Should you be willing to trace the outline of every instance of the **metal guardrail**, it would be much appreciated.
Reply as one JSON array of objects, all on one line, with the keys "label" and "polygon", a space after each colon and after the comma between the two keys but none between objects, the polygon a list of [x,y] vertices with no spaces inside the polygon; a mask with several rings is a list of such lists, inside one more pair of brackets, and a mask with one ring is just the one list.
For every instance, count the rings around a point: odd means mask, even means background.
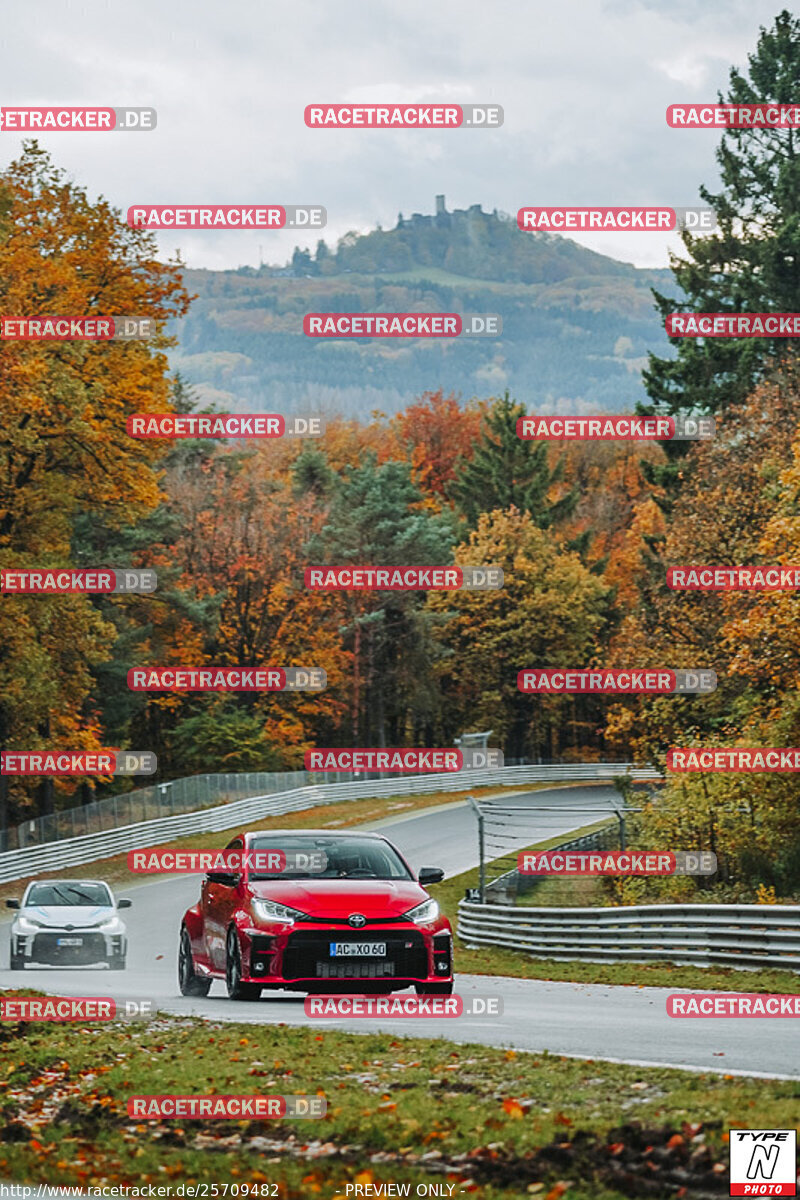
[{"label": "metal guardrail", "polygon": [[537,782],[609,781],[616,776],[626,775],[634,781],[653,781],[663,778],[655,769],[624,763],[533,765],[481,770],[405,776],[330,784],[313,784],[277,793],[254,796],[197,812],[153,819],[114,829],[0,853],[0,883],[23,878],[45,871],[92,862],[131,850],[160,844],[186,835],[214,832],[240,827],[262,818],[349,800],[420,794],[439,791],[466,790],[489,786],[509,786]]},{"label": "metal guardrail", "polygon": [[531,908],[461,900],[458,910],[458,934],[470,949],[488,945],[524,951],[532,957],[599,962],[670,962],[678,965],[772,967],[800,971],[800,906],[780,905],[671,904],[596,908]]},{"label": "metal guardrail", "polygon": [[0,831],[0,853],[117,828],[140,822],[216,806],[248,797],[285,791],[304,786],[311,781],[306,771],[290,772],[268,772],[201,774],[153,784],[116,795],[62,809],[55,812],[27,819],[19,824]]}]

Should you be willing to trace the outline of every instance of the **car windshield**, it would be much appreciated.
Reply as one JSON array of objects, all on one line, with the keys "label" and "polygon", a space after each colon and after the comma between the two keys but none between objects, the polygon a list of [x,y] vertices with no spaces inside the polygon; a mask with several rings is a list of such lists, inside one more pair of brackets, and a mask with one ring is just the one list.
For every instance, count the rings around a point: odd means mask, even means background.
[{"label": "car windshield", "polygon": [[32,885],[25,900],[25,906],[51,907],[56,906],[113,906],[113,901],[107,886],[103,883],[54,881]]},{"label": "car windshield", "polygon": [[[287,868],[279,873],[253,872],[249,878],[258,880],[301,879],[366,878],[388,880],[413,878],[395,850],[385,841],[354,837],[337,839],[333,837],[294,837],[275,834],[268,837],[254,839],[250,845],[253,850],[280,850],[286,855]],[[303,855],[312,858],[315,852],[325,865],[323,870],[303,866]]]}]

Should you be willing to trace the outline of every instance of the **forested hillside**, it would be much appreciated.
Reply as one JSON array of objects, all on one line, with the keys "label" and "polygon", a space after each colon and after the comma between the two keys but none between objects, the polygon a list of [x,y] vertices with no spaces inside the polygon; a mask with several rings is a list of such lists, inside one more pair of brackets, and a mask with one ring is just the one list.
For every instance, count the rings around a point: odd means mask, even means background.
[{"label": "forested hillside", "polygon": [[[317,410],[364,417],[375,409],[394,414],[426,389],[444,388],[467,398],[509,388],[527,406],[557,405],[563,410],[630,409],[646,396],[639,377],[649,349],[662,353],[668,344],[653,306],[650,287],[662,288],[669,272],[641,270],[586,249],[564,237],[520,232],[511,216],[484,212],[476,205],[468,210],[399,219],[395,229],[342,237],[334,252],[321,240],[314,254],[297,250],[288,266],[220,272],[190,269],[185,276],[187,288],[198,296],[187,318],[174,328],[181,344],[170,360],[193,386],[200,401],[248,411],[268,406],[283,412]],[[501,338],[312,340],[302,333],[303,314],[315,311],[424,311],[497,312],[504,318]]]}]

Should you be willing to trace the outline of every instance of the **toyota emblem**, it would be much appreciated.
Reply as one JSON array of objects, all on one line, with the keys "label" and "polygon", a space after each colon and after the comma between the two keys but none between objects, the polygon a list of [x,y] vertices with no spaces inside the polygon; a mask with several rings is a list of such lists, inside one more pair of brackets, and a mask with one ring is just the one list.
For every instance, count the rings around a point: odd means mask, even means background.
[{"label": "toyota emblem", "polygon": [[359,928],[363,927],[366,923],[367,919],[364,915],[357,913],[349,915],[348,922],[352,927]]}]

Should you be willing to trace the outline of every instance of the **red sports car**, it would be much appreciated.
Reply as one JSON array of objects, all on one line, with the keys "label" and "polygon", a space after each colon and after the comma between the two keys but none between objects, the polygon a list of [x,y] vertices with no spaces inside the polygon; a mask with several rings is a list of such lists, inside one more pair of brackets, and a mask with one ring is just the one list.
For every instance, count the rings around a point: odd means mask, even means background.
[{"label": "red sports car", "polygon": [[213,979],[224,977],[230,999],[257,1000],[264,988],[306,992],[383,994],[413,986],[419,994],[451,994],[453,987],[451,926],[423,885],[439,882],[445,873],[437,868],[422,868],[417,878],[399,851],[384,837],[368,832],[288,831],[241,833],[225,849],[243,852],[273,850],[281,852],[286,866],[278,873],[252,870],[251,863],[265,856],[242,854],[242,870],[235,873],[210,872],[203,880],[199,903],[185,912],[180,933],[179,982],[182,995],[207,996]]}]

